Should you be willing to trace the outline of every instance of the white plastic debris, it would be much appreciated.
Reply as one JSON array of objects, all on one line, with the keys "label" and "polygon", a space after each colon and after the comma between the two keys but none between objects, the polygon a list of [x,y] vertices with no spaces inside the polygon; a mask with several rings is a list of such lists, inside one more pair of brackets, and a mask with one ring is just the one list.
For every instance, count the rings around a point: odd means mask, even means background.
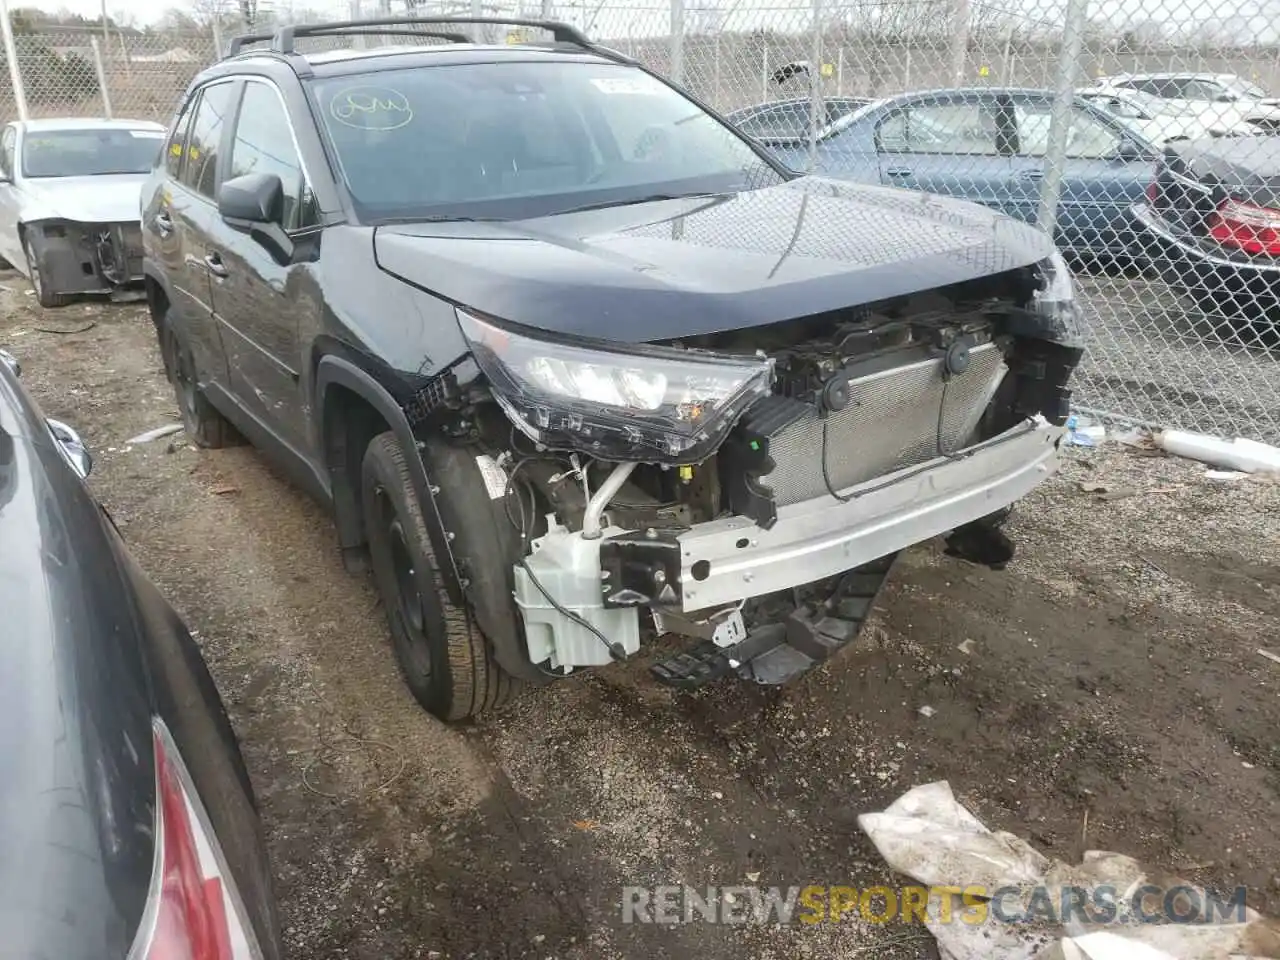
[{"label": "white plastic debris", "polygon": [[[1004,916],[1026,911],[1037,891],[1044,890],[1052,900],[1069,887],[1080,887],[1092,898],[1092,889],[1105,885],[1115,889],[1117,902],[1126,905],[1145,884],[1152,883],[1167,891],[1178,886],[1204,894],[1200,889],[1163,874],[1151,878],[1139,862],[1122,854],[1088,850],[1079,866],[1048,859],[1014,834],[991,831],[958,802],[946,780],[914,787],[882,812],[860,815],[857,822],[892,868],[931,888],[926,925],[935,937],[942,960],[1258,960],[1280,960],[1280,932],[1253,910],[1244,908],[1244,922],[1220,915],[1195,923],[1142,923],[1088,924],[1076,916],[1019,923],[1001,922],[993,906],[982,923],[959,921],[971,907],[959,894],[944,893],[935,888],[1003,890],[1001,905]],[[943,896],[951,902],[943,909]]]},{"label": "white plastic debris", "polygon": [[1101,424],[1094,424],[1073,414],[1067,419],[1065,441],[1068,445],[1087,446],[1092,447],[1100,444],[1106,439],[1106,428]]},{"label": "white plastic debris", "polygon": [[1155,444],[1171,454],[1201,461],[1220,468],[1250,473],[1269,472],[1280,472],[1280,448],[1244,438],[1225,440],[1203,434],[1177,430],[1164,430],[1155,435]]},{"label": "white plastic debris", "polygon": [[935,708],[927,705],[922,705],[918,710],[919,715],[925,718],[932,718],[937,712]]},{"label": "white plastic debris", "polygon": [[183,430],[183,425],[180,423],[174,423],[155,428],[138,435],[125,442],[130,445],[149,442],[157,439],[177,433]]}]

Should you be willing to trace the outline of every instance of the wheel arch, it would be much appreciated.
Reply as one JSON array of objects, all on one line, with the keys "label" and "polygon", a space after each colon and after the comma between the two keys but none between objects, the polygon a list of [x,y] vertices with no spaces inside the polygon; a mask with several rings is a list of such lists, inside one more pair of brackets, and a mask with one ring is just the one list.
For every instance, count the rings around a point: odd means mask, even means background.
[{"label": "wheel arch", "polygon": [[315,370],[315,398],[324,464],[330,480],[335,518],[344,555],[362,551],[366,543],[359,488],[359,464],[378,424],[394,433],[405,455],[414,488],[450,600],[459,606],[465,602],[460,574],[438,510],[432,484],[422,460],[420,444],[403,410],[388,390],[369,373],[343,357],[329,354],[320,357]]}]

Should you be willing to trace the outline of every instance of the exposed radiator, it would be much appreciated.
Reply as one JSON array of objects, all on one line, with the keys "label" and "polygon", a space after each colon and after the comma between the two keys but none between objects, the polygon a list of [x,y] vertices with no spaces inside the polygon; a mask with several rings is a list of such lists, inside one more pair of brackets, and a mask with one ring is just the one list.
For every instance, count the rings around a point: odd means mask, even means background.
[{"label": "exposed radiator", "polygon": [[[962,448],[973,442],[978,422],[1008,369],[1001,351],[991,343],[972,348],[969,366],[963,373],[944,378],[945,362],[941,358],[918,361],[850,380],[848,406],[827,416],[826,466],[831,485],[836,491]],[[829,493],[823,477],[823,423],[815,409],[771,438],[769,452],[777,466],[759,480],[773,491],[774,501],[782,506]]]}]

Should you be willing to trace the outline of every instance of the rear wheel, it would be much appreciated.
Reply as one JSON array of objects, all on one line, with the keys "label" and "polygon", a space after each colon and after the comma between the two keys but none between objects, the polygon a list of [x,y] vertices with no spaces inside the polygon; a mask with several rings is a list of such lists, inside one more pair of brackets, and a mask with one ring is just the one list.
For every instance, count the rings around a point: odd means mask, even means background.
[{"label": "rear wheel", "polygon": [[42,271],[43,264],[34,250],[29,237],[24,236],[22,242],[23,250],[28,269],[28,277],[40,305],[46,308],[54,308],[64,306],[72,302],[73,297],[63,294],[55,293],[48,288],[47,280]]},{"label": "rear wheel", "polygon": [[175,329],[173,312],[169,309],[160,328],[160,343],[167,374],[173,388],[186,433],[199,447],[216,448],[237,445],[241,439],[233,427],[200,391],[194,357]]},{"label": "rear wheel", "polygon": [[362,464],[361,497],[373,576],[385,609],[396,658],[408,687],[423,707],[443,720],[453,721],[475,716],[508,700],[516,682],[496,664],[485,636],[466,610],[453,605],[445,591],[406,460],[406,455],[392,431],[376,436],[367,449]]}]

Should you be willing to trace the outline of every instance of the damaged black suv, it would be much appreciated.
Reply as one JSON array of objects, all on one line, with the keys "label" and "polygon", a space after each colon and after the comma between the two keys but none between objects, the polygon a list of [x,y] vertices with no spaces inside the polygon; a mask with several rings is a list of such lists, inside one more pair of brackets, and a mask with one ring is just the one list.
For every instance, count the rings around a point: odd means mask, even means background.
[{"label": "damaged black suv", "polygon": [[[650,670],[662,682],[691,687],[728,674],[779,684],[823,660],[854,636],[897,551],[938,534],[982,530],[1054,469],[1080,344],[1072,277],[1044,234],[992,211],[943,197],[831,181],[790,172],[680,89],[562,24],[522,21],[503,44],[484,18],[393,18],[292,28],[233,41],[228,56],[193,80],[142,200],[148,299],[188,432],[206,447],[248,438],[333,509],[347,568],[373,572],[406,682],[425,708],[448,720],[474,715],[504,699],[519,681],[538,683],[637,654],[647,639]],[[324,40],[325,52],[300,53],[301,40]]]}]

